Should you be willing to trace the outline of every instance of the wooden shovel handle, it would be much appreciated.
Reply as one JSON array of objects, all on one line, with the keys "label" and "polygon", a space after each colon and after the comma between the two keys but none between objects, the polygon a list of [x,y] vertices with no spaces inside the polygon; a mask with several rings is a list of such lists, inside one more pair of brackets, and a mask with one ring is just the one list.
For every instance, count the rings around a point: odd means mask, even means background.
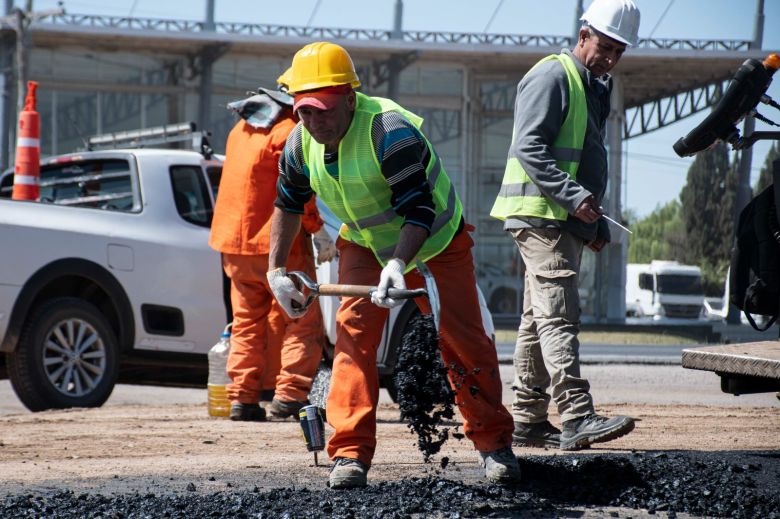
[{"label": "wooden shovel handle", "polygon": [[367,298],[371,296],[371,292],[377,288],[373,286],[363,285],[331,284],[320,284],[317,291],[319,295],[336,296],[349,296]]},{"label": "wooden shovel handle", "polygon": [[[317,291],[319,295],[334,296],[348,296],[366,298],[370,297],[377,287],[364,285],[325,284],[320,284]],[[422,296],[427,296],[427,292],[424,288],[416,289],[398,289],[392,288],[388,290],[388,296],[395,299],[409,299]]]}]

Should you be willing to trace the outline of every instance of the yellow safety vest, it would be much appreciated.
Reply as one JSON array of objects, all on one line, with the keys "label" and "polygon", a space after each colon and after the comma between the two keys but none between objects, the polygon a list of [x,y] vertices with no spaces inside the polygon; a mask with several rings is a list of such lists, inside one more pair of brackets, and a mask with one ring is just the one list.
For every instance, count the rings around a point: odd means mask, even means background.
[{"label": "yellow safety vest", "polygon": [[[569,96],[569,109],[560,131],[551,149],[552,154],[556,161],[556,166],[561,170],[567,172],[571,179],[575,179],[580,161],[587,124],[587,107],[584,88],[581,77],[574,61],[570,56],[563,53],[544,57],[531,70],[550,60],[558,60],[566,72]],[[557,220],[566,220],[568,215],[565,209],[542,194],[527,174],[516,157],[510,157],[506,166],[501,188],[490,214],[497,219],[504,220],[513,216],[521,216],[538,217]]]},{"label": "yellow safety vest", "polygon": [[[372,122],[376,115],[390,111],[399,112],[418,128],[422,125],[423,119],[390,100],[356,93],[357,101],[351,125],[339,144],[338,157],[338,180],[327,172],[324,157],[324,146],[313,139],[306,129],[302,129],[303,159],[309,170],[311,186],[318,196],[344,224],[339,232],[343,238],[371,249],[382,266],[393,256],[404,220],[394,210],[391,203],[392,191],[382,173],[380,164],[376,156],[371,135]],[[462,205],[440,159],[426,138],[425,141],[431,156],[426,173],[435,204],[436,214],[430,235],[415,258],[426,261],[440,253],[448,246],[459,226],[462,214]],[[410,261],[406,271],[414,269],[414,261]]]}]

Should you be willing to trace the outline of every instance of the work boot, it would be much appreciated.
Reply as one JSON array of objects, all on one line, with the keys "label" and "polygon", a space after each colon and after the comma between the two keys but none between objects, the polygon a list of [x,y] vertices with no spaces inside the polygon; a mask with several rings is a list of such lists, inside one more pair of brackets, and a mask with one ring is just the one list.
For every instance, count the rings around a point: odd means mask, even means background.
[{"label": "work boot", "polygon": [[632,431],[635,425],[633,418],[626,416],[617,416],[610,418],[593,413],[582,417],[563,422],[563,430],[560,437],[560,448],[565,451],[571,451],[585,448],[594,443],[607,442],[625,435]]},{"label": "work boot", "polygon": [[531,424],[520,422],[514,422],[513,445],[523,447],[558,448],[560,445],[560,439],[561,431],[552,425],[549,421],[545,421]]},{"label": "work boot", "polygon": [[258,404],[236,403],[231,405],[229,416],[230,419],[234,421],[255,421],[259,422],[266,421],[266,414],[265,409]]},{"label": "work boot", "polygon": [[360,487],[365,487],[367,484],[367,475],[368,469],[363,463],[356,459],[341,457],[336,458],[329,476],[329,487],[333,489],[340,489]]},{"label": "work boot", "polygon": [[298,419],[298,413],[302,407],[310,405],[308,401],[282,401],[274,398],[267,407],[268,410],[273,417],[283,419],[292,416]]},{"label": "work boot", "polygon": [[275,392],[274,389],[263,389],[260,394],[260,398],[259,398],[261,402],[270,402],[273,400]]},{"label": "work boot", "polygon": [[486,452],[479,451],[482,463],[485,468],[486,477],[489,482],[499,484],[506,484],[518,482],[521,476],[521,471],[517,459],[512,451],[511,447],[505,447],[494,451]]}]

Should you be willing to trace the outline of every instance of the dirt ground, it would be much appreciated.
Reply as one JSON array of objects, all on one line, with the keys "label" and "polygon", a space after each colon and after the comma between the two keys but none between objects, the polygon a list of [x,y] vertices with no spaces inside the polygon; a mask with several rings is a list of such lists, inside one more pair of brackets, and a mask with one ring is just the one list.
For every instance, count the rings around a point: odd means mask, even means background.
[{"label": "dirt ground", "polygon": [[[192,491],[207,493],[225,489],[244,490],[290,487],[325,488],[328,469],[326,456],[320,454],[320,464],[315,467],[313,455],[306,451],[297,422],[239,423],[208,417],[204,404],[153,405],[110,405],[102,408],[9,414],[0,418],[0,488],[4,494],[39,492],[60,488],[92,493],[163,492]],[[705,406],[616,404],[598,407],[600,412],[641,417],[633,434],[585,452],[589,454],[640,451],[707,451],[739,456],[742,451],[780,451],[780,413],[777,408],[722,408]],[[466,441],[450,440],[432,463],[425,464],[406,425],[399,423],[397,405],[383,403],[378,416],[378,445],[374,465],[368,476],[371,483],[433,475],[475,484],[483,479],[473,449]],[[541,454],[556,455],[559,451],[515,448],[518,456]],[[443,455],[451,461],[444,471],[439,467]],[[767,458],[767,463],[780,463],[780,459]],[[326,435],[333,431],[326,425]]]}]

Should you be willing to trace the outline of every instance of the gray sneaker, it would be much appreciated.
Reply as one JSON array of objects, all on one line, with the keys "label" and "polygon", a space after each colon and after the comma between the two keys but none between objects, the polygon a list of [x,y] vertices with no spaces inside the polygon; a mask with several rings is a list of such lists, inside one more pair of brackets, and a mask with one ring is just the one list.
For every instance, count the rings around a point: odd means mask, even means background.
[{"label": "gray sneaker", "polygon": [[341,457],[335,459],[335,463],[331,470],[329,477],[329,487],[333,489],[340,489],[360,487],[365,487],[367,484],[367,475],[368,469],[363,463],[356,459]]},{"label": "gray sneaker", "polygon": [[302,407],[309,405],[309,401],[282,401],[274,398],[267,407],[268,412],[275,418],[283,419],[291,416],[298,419],[298,413]]},{"label": "gray sneaker", "polygon": [[552,425],[549,421],[545,420],[544,422],[530,424],[521,422],[514,422],[513,445],[524,447],[557,448],[560,446],[560,439],[561,431]]},{"label": "gray sneaker", "polygon": [[633,418],[626,416],[617,416],[610,418],[593,413],[589,415],[564,422],[560,440],[562,450],[569,451],[583,449],[594,443],[598,443],[610,441],[625,435],[632,431],[635,425]]},{"label": "gray sneaker", "polygon": [[517,459],[513,453],[511,447],[505,447],[503,448],[489,452],[479,452],[482,462],[482,464],[485,468],[486,477],[490,483],[503,484],[514,483],[520,480],[521,472]]}]

